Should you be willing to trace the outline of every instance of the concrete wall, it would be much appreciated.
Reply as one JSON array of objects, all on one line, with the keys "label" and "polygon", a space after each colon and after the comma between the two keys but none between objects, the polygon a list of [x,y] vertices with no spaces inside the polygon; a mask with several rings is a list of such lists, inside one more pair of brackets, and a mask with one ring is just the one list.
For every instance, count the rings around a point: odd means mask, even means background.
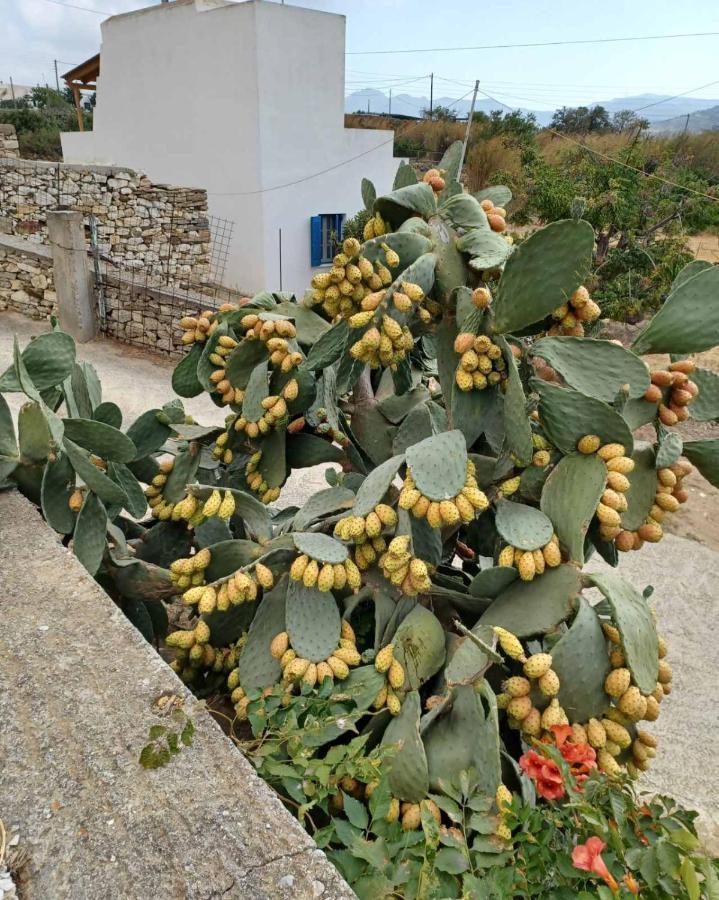
[{"label": "concrete wall", "polygon": [[[278,230],[283,230],[283,289],[302,293],[310,280],[310,216],[322,213],[354,214],[361,206],[359,186],[362,175],[372,178],[380,192],[390,188],[398,162],[392,158],[392,133],[345,129],[343,110],[345,17],[259,0],[231,4],[182,0],[107,19],[102,26],[102,60],[93,133],[62,135],[66,160],[128,165],[146,171],[152,179],[199,184],[208,191],[210,213],[237,223],[224,283],[244,290],[279,289]],[[306,180],[328,168],[333,171]]]},{"label": "concrete wall", "polygon": [[20,238],[0,234],[0,310],[14,310],[35,319],[46,319],[56,311],[57,296],[54,288],[52,254],[48,247],[32,243]]}]

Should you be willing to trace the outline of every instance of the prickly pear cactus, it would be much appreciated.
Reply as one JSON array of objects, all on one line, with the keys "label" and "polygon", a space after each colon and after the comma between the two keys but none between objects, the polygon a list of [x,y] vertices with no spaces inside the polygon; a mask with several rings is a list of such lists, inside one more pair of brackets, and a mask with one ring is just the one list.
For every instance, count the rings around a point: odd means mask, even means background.
[{"label": "prickly pear cactus", "polygon": [[[242,721],[252,697],[281,681],[291,694],[352,697],[375,740],[396,746],[390,782],[399,800],[415,805],[471,765],[492,796],[501,778],[519,787],[501,755],[517,756],[560,724],[572,727],[572,741],[589,744],[606,775],[646,770],[654,753],[636,723],[656,720],[672,674],[644,590],[615,575],[588,575],[583,568],[595,552],[616,567],[622,555],[661,539],[663,524],[688,498],[683,483],[695,465],[712,483],[719,484],[719,441],[683,442],[675,426],[693,415],[705,422],[719,416],[719,379],[686,355],[719,344],[716,266],[679,276],[662,309],[629,349],[584,333],[601,312],[585,286],[590,274],[594,233],[588,223],[575,218],[541,228],[515,248],[505,228],[510,191],[499,187],[472,197],[456,181],[459,147],[451,147],[441,164],[418,181],[408,166],[389,195],[377,197],[369,182],[362,189],[372,214],[363,237],[339,243],[332,266],[317,274],[301,299],[265,292],[181,319],[187,353],[175,370],[172,386],[185,398],[205,392],[227,413],[223,427],[203,427],[187,417],[178,399],[149,411],[124,430],[120,410],[103,399],[92,367],[75,362],[73,342],[58,330],[39,337],[0,376],[0,390],[26,394],[17,435],[6,403],[0,396],[0,477],[41,505],[46,518],[150,638],[166,634],[168,601],[184,609],[181,628],[166,636],[173,667],[201,696],[225,691]],[[328,485],[295,509],[283,505],[283,485],[296,468],[324,466]],[[642,352],[680,353],[665,368],[649,369]],[[634,431],[649,423],[655,441],[634,441]],[[314,742],[338,738],[336,726]]]}]

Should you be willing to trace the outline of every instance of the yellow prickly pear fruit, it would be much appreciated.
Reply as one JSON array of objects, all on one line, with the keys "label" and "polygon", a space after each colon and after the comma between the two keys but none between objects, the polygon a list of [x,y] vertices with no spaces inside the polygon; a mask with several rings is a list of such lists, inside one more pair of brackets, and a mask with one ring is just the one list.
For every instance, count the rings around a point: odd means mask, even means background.
[{"label": "yellow prickly pear fruit", "polygon": [[274,584],[274,577],[272,571],[266,566],[258,562],[255,567],[254,572],[257,581],[263,589],[270,589]]},{"label": "yellow prickly pear fruit", "polygon": [[418,830],[421,825],[421,809],[419,804],[408,804],[402,815],[401,822],[402,831],[411,831]]},{"label": "yellow prickly pear fruit", "polygon": [[457,335],[454,342],[454,349],[455,353],[462,355],[469,350],[473,348],[475,340],[474,334],[467,332],[462,332]]},{"label": "yellow prickly pear fruit", "polygon": [[535,572],[536,575],[540,575],[544,573],[546,564],[542,550],[538,549],[531,552],[534,560]]},{"label": "yellow prickly pear fruit", "polygon": [[617,645],[621,645],[621,636],[619,630],[612,624],[606,622],[602,624],[602,629],[608,640]]},{"label": "yellow prickly pear fruit", "polygon": [[400,493],[398,503],[401,509],[409,510],[413,508],[416,503],[420,500],[421,494],[416,488],[403,487]]},{"label": "yellow prickly pear fruit", "polygon": [[302,678],[302,682],[312,688],[317,684],[318,678],[318,668],[316,664],[310,662]]},{"label": "yellow prickly pear fruit", "polygon": [[596,749],[604,747],[607,740],[607,734],[603,725],[595,718],[591,718],[586,727],[588,743]]},{"label": "yellow prickly pear fruit", "polygon": [[600,770],[608,776],[615,776],[621,774],[621,767],[610,753],[605,749],[599,749],[597,756],[597,763]]},{"label": "yellow prickly pear fruit", "polygon": [[304,571],[302,578],[304,586],[308,588],[314,587],[317,582],[319,574],[319,567],[316,560],[312,559],[308,563]]},{"label": "yellow prickly pear fruit", "polygon": [[297,681],[302,679],[310,665],[310,661],[304,658],[296,657],[287,664],[284,670],[284,677],[289,681]]},{"label": "yellow prickly pear fruit", "polygon": [[489,506],[489,502],[484,492],[475,486],[471,485],[464,487],[461,492],[469,501],[473,507],[481,512],[486,510]]},{"label": "yellow prickly pear fruit", "polygon": [[559,678],[554,670],[550,669],[539,678],[538,685],[541,692],[544,696],[553,697],[558,694],[560,687],[560,682]]},{"label": "yellow prickly pear fruit", "polygon": [[354,591],[360,590],[361,582],[361,573],[353,561],[349,559],[345,561],[344,565],[347,575],[347,585]]},{"label": "yellow prickly pear fruit", "polygon": [[204,588],[198,606],[198,612],[201,614],[209,614],[215,610],[217,603],[217,597],[215,589],[211,587]]},{"label": "yellow prickly pear fruit", "polygon": [[297,581],[302,580],[305,571],[309,563],[309,558],[305,553],[295,559],[290,568],[290,578]]},{"label": "yellow prickly pear fruit", "polygon": [[605,730],[607,738],[616,744],[622,749],[627,748],[631,743],[631,736],[628,730],[622,725],[608,718],[603,718],[601,723]]},{"label": "yellow prickly pear fruit", "polygon": [[531,688],[531,684],[528,679],[521,676],[512,676],[505,681],[502,686],[503,691],[511,697],[515,698],[529,695]]},{"label": "yellow prickly pear fruit", "polygon": [[673,675],[673,671],[671,665],[663,659],[660,658],[657,679],[663,685],[667,685],[672,681]]},{"label": "yellow prickly pear fruit", "polygon": [[350,317],[348,321],[351,328],[357,329],[365,326],[371,321],[374,315],[374,310],[366,310],[361,312],[357,313]]},{"label": "yellow prickly pear fruit", "polygon": [[218,490],[213,490],[209,498],[205,502],[202,508],[203,515],[208,518],[215,516],[218,512],[222,502],[222,496]]},{"label": "yellow prickly pear fruit", "polygon": [[348,238],[343,241],[342,247],[342,251],[347,258],[350,259],[356,256],[360,252],[361,246],[359,241],[355,238]]},{"label": "yellow prickly pear fruit", "polygon": [[[237,690],[240,684],[240,672],[239,668],[235,668],[228,674],[227,681],[227,685],[229,690],[233,691]],[[236,701],[233,697],[233,702],[237,702],[241,696],[244,696],[244,691],[240,687],[241,694],[238,695]]]},{"label": "yellow prickly pear fruit", "polygon": [[497,565],[504,567],[510,567],[514,566],[515,548],[511,545],[507,545],[499,553]]},{"label": "yellow prickly pear fruit", "polygon": [[540,710],[533,706],[528,714],[521,722],[521,729],[523,733],[531,737],[536,737],[541,733],[542,727]]},{"label": "yellow prickly pear fruit", "polygon": [[188,650],[192,648],[196,642],[196,638],[193,631],[175,631],[168,635],[165,642],[168,646],[175,647],[182,650]]},{"label": "yellow prickly pear fruit", "polygon": [[617,527],[621,525],[621,517],[617,511],[600,502],[597,506],[596,515],[600,523],[608,526]]},{"label": "yellow prickly pear fruit", "polygon": [[68,506],[72,512],[76,512],[80,510],[83,504],[83,493],[79,490],[76,489],[71,495],[68,501]]},{"label": "yellow prickly pear fruit", "polygon": [[472,294],[472,301],[474,306],[479,309],[485,309],[491,304],[491,295],[489,290],[485,287],[475,288]]},{"label": "yellow prickly pear fruit", "polygon": [[618,648],[611,651],[609,658],[610,664],[613,668],[619,668],[624,667],[626,662],[624,654],[622,650]]},{"label": "yellow prickly pear fruit", "polygon": [[512,837],[512,832],[510,828],[504,823],[500,823],[495,830],[495,834],[500,838],[505,841],[511,841]]},{"label": "yellow prickly pear fruit", "polygon": [[426,517],[431,501],[426,497],[420,496],[416,503],[412,506],[411,510],[414,517],[419,518]]},{"label": "yellow prickly pear fruit", "polygon": [[344,647],[338,647],[333,653],[333,655],[344,662],[349,666],[357,666],[361,661],[361,657],[355,646],[346,646]]},{"label": "yellow prickly pear fruit", "polygon": [[549,730],[555,725],[562,724],[565,715],[556,698],[554,697],[541,715],[541,725],[544,730]]},{"label": "yellow prickly pear fruit", "polygon": [[520,475],[506,480],[500,485],[499,489],[503,496],[510,496],[518,490],[520,486]]},{"label": "yellow prickly pear fruit", "polygon": [[389,644],[379,650],[375,658],[374,664],[377,671],[383,673],[388,671],[393,661],[393,644]]},{"label": "yellow prickly pear fruit", "polygon": [[327,662],[334,676],[339,680],[343,680],[348,677],[350,671],[348,666],[345,662],[335,655],[333,654],[328,658]]},{"label": "yellow prickly pear fruit", "polygon": [[460,513],[455,503],[451,500],[444,500],[440,502],[439,507],[440,516],[444,524],[451,525],[457,523],[460,518]]},{"label": "yellow prickly pear fruit", "polygon": [[607,484],[608,488],[618,493],[626,493],[629,489],[631,485],[629,480],[623,473],[616,471],[609,471],[607,474]]},{"label": "yellow prickly pear fruit", "polygon": [[282,658],[289,648],[289,636],[287,632],[283,631],[276,635],[271,642],[270,647],[270,652],[273,657],[278,660]]},{"label": "yellow prickly pear fruit", "polygon": [[236,505],[234,497],[230,491],[226,491],[217,511],[217,515],[220,519],[229,520],[234,513]]},{"label": "yellow prickly pear fruit", "polygon": [[475,513],[474,508],[467,498],[463,494],[459,494],[454,498],[454,502],[459,512],[461,520],[465,523],[469,523],[474,519]]},{"label": "yellow prickly pear fruit", "polygon": [[660,659],[664,658],[666,656],[668,648],[667,647],[667,643],[664,637],[660,636],[658,638],[658,655]]},{"label": "yellow prickly pear fruit", "polygon": [[518,570],[521,579],[525,581],[532,581],[535,576],[536,571],[534,557],[531,551],[526,551],[520,557],[518,563]]},{"label": "yellow prickly pear fruit", "polygon": [[423,299],[424,295],[424,292],[421,287],[417,284],[409,282],[402,282],[402,290],[413,302],[417,302]]},{"label": "yellow prickly pear fruit", "polygon": [[531,679],[539,679],[551,669],[552,663],[552,655],[545,653],[539,653],[531,655],[524,663],[523,668],[525,676]]},{"label": "yellow prickly pear fruit", "polygon": [[388,687],[386,697],[386,706],[391,715],[395,716],[398,715],[401,710],[401,702],[399,698],[392,689]]},{"label": "yellow prickly pear fruit", "polygon": [[204,620],[200,619],[195,626],[194,633],[195,641],[199,644],[205,644],[209,642],[210,638],[210,628]]},{"label": "yellow prickly pear fruit", "polygon": [[320,571],[317,581],[317,586],[320,591],[325,592],[330,591],[334,585],[334,568],[332,564],[325,564]]},{"label": "yellow prickly pear fruit", "polygon": [[631,672],[626,668],[621,667],[612,670],[607,676],[605,680],[604,690],[610,697],[619,698],[624,694],[631,684]]},{"label": "yellow prickly pear fruit", "polygon": [[587,743],[587,732],[585,726],[579,723],[574,723],[571,725],[572,731],[572,741],[575,743]]},{"label": "yellow prickly pear fruit", "polygon": [[504,814],[511,805],[513,797],[511,791],[502,783],[499,784],[495,796],[495,803],[500,814]]},{"label": "yellow prickly pear fruit", "polygon": [[596,435],[590,435],[592,434],[583,436],[578,442],[577,447],[580,453],[587,454],[593,454],[599,450],[601,443],[600,438]]},{"label": "yellow prickly pear fruit", "polygon": [[543,468],[550,464],[551,458],[551,453],[547,450],[538,450],[533,454],[532,463],[535,467]]},{"label": "yellow prickly pear fruit", "polygon": [[532,708],[532,702],[530,697],[526,696],[522,696],[518,697],[513,697],[509,702],[507,706],[507,714],[518,721],[522,721],[530,712]]},{"label": "yellow prickly pear fruit", "polygon": [[292,649],[287,649],[279,661],[281,669],[284,670],[293,660],[297,658],[296,652]]},{"label": "yellow prickly pear fruit", "polygon": [[458,368],[455,373],[455,382],[458,388],[463,391],[470,391],[474,386],[474,379],[472,373]]},{"label": "yellow prickly pear fruit", "polygon": [[396,660],[393,659],[388,671],[387,676],[390,686],[395,690],[400,689],[405,684],[405,673],[401,664]]},{"label": "yellow prickly pear fruit", "polygon": [[356,636],[353,628],[350,623],[347,619],[341,619],[341,630],[340,635],[341,639],[350,641],[356,645]]},{"label": "yellow prickly pear fruit", "polygon": [[[627,475],[633,471],[635,466],[634,460],[625,456],[619,456],[609,460],[606,464],[609,472],[617,472],[623,475]],[[619,489],[615,487],[614,489]]]},{"label": "yellow prickly pear fruit", "polygon": [[390,824],[398,821],[400,812],[400,801],[396,798],[391,798],[388,811],[384,819]]},{"label": "yellow prickly pear fruit", "polygon": [[657,747],[658,743],[657,737],[653,735],[645,730],[639,729],[638,728],[637,733],[638,740],[645,746],[653,749]]},{"label": "yellow prickly pear fruit", "polygon": [[617,709],[633,721],[638,721],[643,718],[647,708],[647,699],[644,697],[636,686],[630,686],[618,700]]},{"label": "yellow prickly pear fruit", "polygon": [[440,504],[435,501],[431,501],[428,507],[426,516],[427,520],[431,527],[436,528],[441,528],[442,524],[443,524],[440,509]]},{"label": "yellow prickly pear fruit", "polygon": [[623,457],[625,454],[625,447],[618,443],[609,443],[599,448],[597,452],[599,457],[606,462],[619,457]]},{"label": "yellow prickly pear fruit", "polygon": [[[525,662],[524,649],[520,641],[514,634],[499,626],[494,626],[493,630],[497,637],[501,648],[508,657]],[[551,656],[550,658],[550,666],[551,664]]]},{"label": "yellow prickly pear fruit", "polygon": [[380,520],[383,526],[390,527],[394,527],[397,523],[397,514],[393,508],[386,504],[379,504],[375,507],[374,512]]},{"label": "yellow prickly pear fruit", "polygon": [[334,674],[332,669],[326,661],[322,661],[317,664],[316,674],[317,676],[317,681],[320,685],[328,677],[332,682],[334,679]]}]

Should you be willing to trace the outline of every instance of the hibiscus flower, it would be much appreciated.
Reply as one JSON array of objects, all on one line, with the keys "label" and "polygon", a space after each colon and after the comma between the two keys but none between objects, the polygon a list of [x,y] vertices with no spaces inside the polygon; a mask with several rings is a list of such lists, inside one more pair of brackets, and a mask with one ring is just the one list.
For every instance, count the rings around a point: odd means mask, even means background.
[{"label": "hibiscus flower", "polygon": [[601,855],[606,845],[598,836],[592,836],[583,844],[576,845],[572,853],[572,863],[575,868],[595,874],[602,878],[612,891],[618,891],[619,885],[609,871]]},{"label": "hibiscus flower", "polygon": [[519,763],[521,767],[535,783],[537,792],[542,797],[549,800],[557,800],[564,796],[565,790],[561,771],[556,763],[534,751],[530,750],[519,758]]},{"label": "hibiscus flower", "polygon": [[552,727],[556,745],[562,756],[569,765],[572,775],[580,781],[585,780],[589,772],[597,767],[595,749],[586,743],[576,743],[571,740],[572,731],[569,726],[556,725]]}]

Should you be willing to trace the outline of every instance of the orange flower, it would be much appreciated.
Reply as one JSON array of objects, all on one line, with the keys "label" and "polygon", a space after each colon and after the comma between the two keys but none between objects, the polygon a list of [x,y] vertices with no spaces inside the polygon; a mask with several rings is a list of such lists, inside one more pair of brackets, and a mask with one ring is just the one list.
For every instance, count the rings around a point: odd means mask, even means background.
[{"label": "orange flower", "polygon": [[623,882],[627,888],[633,895],[638,896],[640,890],[639,885],[635,878],[629,873],[626,873],[623,878]]},{"label": "orange flower", "polygon": [[522,769],[535,781],[537,793],[542,797],[549,800],[556,800],[564,796],[565,791],[561,771],[556,763],[532,750],[520,756],[519,763]]},{"label": "orange flower", "polygon": [[606,845],[598,836],[592,836],[583,844],[576,845],[572,853],[572,863],[575,868],[595,874],[602,878],[612,891],[616,891],[620,887],[609,871],[600,853],[605,849]]},{"label": "orange flower", "polygon": [[551,728],[554,735],[556,744],[562,756],[569,765],[572,775],[580,782],[584,781],[589,772],[597,767],[595,750],[586,743],[576,743],[571,740],[572,732],[571,726],[557,725]]}]

